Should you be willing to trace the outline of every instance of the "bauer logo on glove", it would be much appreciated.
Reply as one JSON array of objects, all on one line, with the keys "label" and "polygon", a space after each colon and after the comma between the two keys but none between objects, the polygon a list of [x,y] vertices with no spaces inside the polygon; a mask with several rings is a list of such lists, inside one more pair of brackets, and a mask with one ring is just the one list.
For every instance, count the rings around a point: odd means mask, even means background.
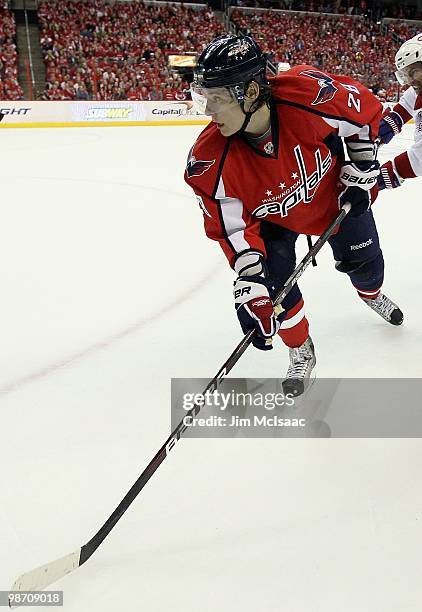
[{"label": "bauer logo on glove", "polygon": [[251,291],[251,286],[244,286],[236,290],[234,290],[234,296],[235,300],[246,294],[250,295]]},{"label": "bauer logo on glove", "polygon": [[377,184],[377,180],[380,170],[379,161],[363,161],[349,162],[342,166],[340,180],[346,187],[339,197],[339,206],[341,207],[349,203],[351,207],[349,214],[352,217],[357,217],[368,211],[371,205],[372,201],[371,189]]},{"label": "bauer logo on glove", "polygon": [[369,191],[377,181],[377,178],[379,174],[379,162],[362,162],[354,163],[350,162],[342,167],[340,178],[340,180],[344,185],[358,187],[367,191]]}]

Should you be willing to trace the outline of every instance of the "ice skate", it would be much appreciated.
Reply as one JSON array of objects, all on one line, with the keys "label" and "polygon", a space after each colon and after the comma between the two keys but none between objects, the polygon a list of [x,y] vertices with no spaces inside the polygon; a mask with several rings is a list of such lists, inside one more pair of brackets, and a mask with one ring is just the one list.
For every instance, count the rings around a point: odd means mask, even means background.
[{"label": "ice skate", "polygon": [[399,326],[403,323],[404,316],[400,308],[385,295],[381,292],[375,299],[371,299],[363,298],[362,299],[367,305],[381,316],[385,320],[393,325]]},{"label": "ice skate", "polygon": [[306,341],[300,346],[296,348],[289,348],[290,363],[285,378],[282,383],[283,391],[285,395],[290,394],[296,397],[302,395],[309,386],[311,373],[316,363],[314,347],[312,340],[309,336]]}]

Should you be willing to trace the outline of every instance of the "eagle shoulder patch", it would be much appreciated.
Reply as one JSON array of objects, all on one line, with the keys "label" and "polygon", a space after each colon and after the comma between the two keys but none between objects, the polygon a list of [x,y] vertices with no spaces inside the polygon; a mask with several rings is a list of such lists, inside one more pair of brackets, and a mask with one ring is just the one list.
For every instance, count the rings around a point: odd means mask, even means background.
[{"label": "eagle shoulder patch", "polygon": [[187,169],[187,176],[190,178],[196,176],[201,176],[213,166],[215,162],[215,159],[211,160],[198,160],[193,156],[191,156],[188,161],[186,171]]},{"label": "eagle shoulder patch", "polygon": [[334,84],[334,79],[323,73],[317,70],[307,70],[299,72],[300,74],[313,79],[317,81],[320,89],[317,95],[314,100],[311,104],[316,105],[325,103],[333,99],[338,89]]}]

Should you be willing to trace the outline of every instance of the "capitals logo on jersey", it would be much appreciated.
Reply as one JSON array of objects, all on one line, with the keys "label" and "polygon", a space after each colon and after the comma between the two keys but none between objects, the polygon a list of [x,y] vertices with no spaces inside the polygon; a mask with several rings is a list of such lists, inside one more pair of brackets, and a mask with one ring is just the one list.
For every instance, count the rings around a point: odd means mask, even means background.
[{"label": "capitals logo on jersey", "polygon": [[322,104],[329,101],[333,99],[335,95],[338,90],[338,88],[333,85],[334,79],[316,70],[307,70],[300,72],[300,74],[317,80],[319,85],[320,89],[315,99],[311,104],[313,105]]},{"label": "capitals logo on jersey", "polygon": [[311,203],[316,192],[323,178],[330,169],[332,162],[332,156],[330,150],[323,160],[319,148],[314,152],[315,168],[312,172],[307,168],[302,150],[300,145],[294,146],[294,152],[298,168],[298,173],[294,173],[298,179],[294,185],[278,196],[274,196],[274,200],[263,204],[254,209],[252,213],[255,217],[261,219],[271,215],[279,215],[284,218],[288,215],[290,210],[302,202],[305,204]]},{"label": "capitals logo on jersey", "polygon": [[215,162],[215,160],[198,160],[193,156],[191,156],[188,161],[186,171],[187,169],[187,176],[190,178],[203,175],[206,171],[208,171]]}]

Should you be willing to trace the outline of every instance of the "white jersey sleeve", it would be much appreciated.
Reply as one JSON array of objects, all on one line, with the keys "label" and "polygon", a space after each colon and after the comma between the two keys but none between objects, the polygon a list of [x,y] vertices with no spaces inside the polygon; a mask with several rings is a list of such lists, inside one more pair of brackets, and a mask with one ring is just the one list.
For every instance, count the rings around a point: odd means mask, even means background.
[{"label": "white jersey sleeve", "polygon": [[399,103],[413,118],[416,112],[415,109],[415,105],[417,96],[415,91],[413,87],[409,87],[400,98]]},{"label": "white jersey sleeve", "polygon": [[410,148],[408,152],[409,161],[413,171],[416,176],[422,176],[422,108],[421,110],[416,111],[414,116],[415,120],[415,124],[414,143]]},{"label": "white jersey sleeve", "polygon": [[[397,173],[404,179],[422,176],[422,109],[420,101],[414,88],[410,86],[400,98],[399,102],[393,109],[399,113],[405,123],[413,117],[415,121],[414,144],[406,151],[395,157],[393,161]],[[400,107],[406,112],[400,111]]]}]

